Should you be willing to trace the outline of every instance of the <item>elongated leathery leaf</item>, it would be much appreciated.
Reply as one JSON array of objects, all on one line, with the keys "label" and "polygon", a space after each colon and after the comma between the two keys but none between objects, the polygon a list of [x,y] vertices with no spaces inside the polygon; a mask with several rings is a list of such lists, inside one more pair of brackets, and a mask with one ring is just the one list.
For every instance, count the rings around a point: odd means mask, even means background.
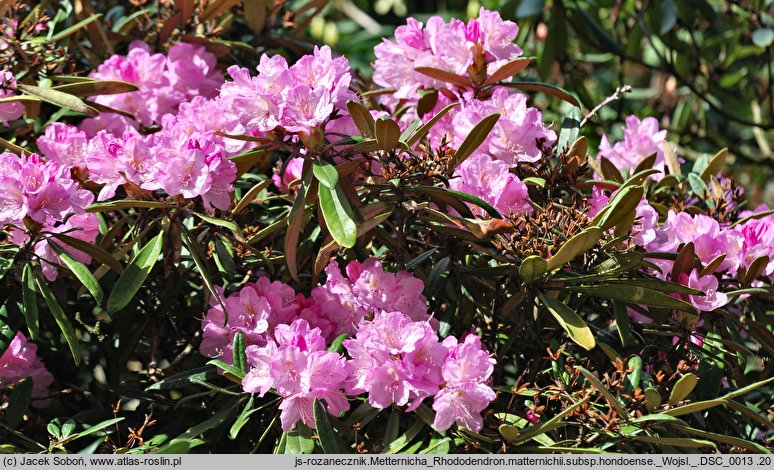
[{"label": "elongated leathery leaf", "polygon": [[156,263],[161,253],[163,236],[163,232],[160,232],[157,236],[146,244],[136,255],[126,268],[116,283],[111,293],[107,303],[107,311],[111,314],[115,313],[127,306],[138,291]]},{"label": "elongated leathery leaf", "polygon": [[61,330],[64,336],[72,355],[74,361],[77,366],[81,362],[81,351],[75,331],[70,321],[64,312],[58,300],[48,286],[46,281],[41,274],[36,272],[35,275],[35,282],[38,290],[41,294],[47,306]]},{"label": "elongated leathery leaf", "polygon": [[539,298],[543,304],[555,318],[557,321],[568,334],[573,341],[587,350],[592,350],[596,344],[594,336],[586,322],[574,311],[562,302],[542,293],[538,293]]},{"label": "elongated leathery leaf", "polygon": [[319,202],[325,222],[332,237],[342,247],[350,248],[354,246],[357,238],[357,228],[349,201],[339,185],[334,188],[327,188],[320,184],[319,191]]}]

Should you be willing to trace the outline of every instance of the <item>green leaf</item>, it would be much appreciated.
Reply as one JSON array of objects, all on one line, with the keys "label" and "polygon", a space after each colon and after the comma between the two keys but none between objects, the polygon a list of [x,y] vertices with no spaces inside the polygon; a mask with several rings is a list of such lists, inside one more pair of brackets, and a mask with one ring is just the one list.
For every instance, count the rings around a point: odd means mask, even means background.
[{"label": "green leaf", "polygon": [[456,190],[432,186],[418,185],[420,186],[412,186],[412,189],[428,194],[447,194],[453,196],[458,199],[477,205],[483,209],[492,217],[502,219],[502,215],[492,206],[482,199],[476,196]]},{"label": "green leaf", "polygon": [[246,193],[242,197],[236,205],[233,210],[233,214],[238,214],[242,211],[247,208],[247,206],[255,200],[259,193],[260,193],[274,182],[270,179],[267,179],[256,184]]},{"label": "green leaf", "polygon": [[76,238],[61,234],[54,233],[52,236],[69,246],[89,256],[112,269],[116,272],[120,274],[124,273],[124,269],[115,257],[103,249],[97,246]]},{"label": "green leaf", "polygon": [[343,341],[346,340],[350,335],[346,333],[342,333],[342,334],[338,336],[332,341],[330,345],[327,349],[328,352],[341,353],[343,346]]},{"label": "green leaf", "polygon": [[146,391],[159,390],[165,390],[181,388],[186,386],[200,383],[210,379],[218,378],[219,374],[211,367],[198,367],[166,378],[149,386],[145,389]]},{"label": "green leaf", "polygon": [[12,299],[8,297],[0,306],[0,356],[5,352],[16,334],[16,329],[11,327],[9,324],[9,318],[8,305],[12,303]]},{"label": "green leaf", "polygon": [[710,178],[720,173],[725,163],[728,156],[728,150],[725,148],[715,154],[701,173],[700,176],[701,180],[707,183],[710,181]]},{"label": "green leaf", "polygon": [[577,98],[576,98],[567,91],[561,88],[551,84],[541,82],[527,81],[513,81],[500,84],[499,86],[503,86],[528,91],[533,91],[540,92],[564,100],[572,105],[580,108],[581,105]]},{"label": "green leaf", "polygon": [[314,441],[310,430],[305,425],[301,424],[293,429],[285,433],[285,454],[311,454],[314,450]]},{"label": "green leaf", "polygon": [[23,267],[22,280],[22,299],[23,303],[25,320],[30,336],[30,340],[36,340],[39,332],[39,314],[37,296],[35,285],[35,278],[32,265],[28,263]]},{"label": "green leaf", "polygon": [[340,186],[337,184],[335,188],[319,187],[319,204],[328,230],[335,241],[341,246],[347,248],[351,248],[355,245],[357,237],[357,228],[349,201]]},{"label": "green leaf", "polygon": [[571,261],[576,257],[586,252],[596,245],[603,233],[602,229],[592,226],[575,235],[565,242],[547,262],[547,270],[552,271]]},{"label": "green leaf", "polygon": [[7,407],[3,415],[3,420],[10,428],[17,428],[21,422],[24,414],[28,409],[31,399],[33,383],[31,378],[25,378],[13,386],[13,390],[8,401]]},{"label": "green leaf", "polygon": [[376,140],[382,150],[387,151],[392,151],[397,147],[400,139],[401,132],[398,124],[390,118],[386,117],[380,117],[375,122],[375,127],[374,131]]},{"label": "green leaf", "polygon": [[582,117],[580,109],[576,107],[573,107],[563,121],[561,131],[560,131],[556,147],[560,152],[567,148],[578,139]]},{"label": "green leaf", "polygon": [[79,98],[69,94],[58,91],[52,88],[43,88],[35,86],[22,84],[16,86],[21,90],[30,95],[37,97],[46,102],[94,117],[100,114],[96,109],[86,104]]},{"label": "green leaf", "polygon": [[567,333],[573,341],[582,347],[587,350],[592,350],[596,344],[594,336],[586,322],[574,311],[562,302],[544,294],[538,292],[538,296],[543,304]]},{"label": "green leaf", "polygon": [[87,289],[98,304],[101,304],[104,296],[103,290],[98,282],[88,268],[77,260],[68,252],[57,244],[49,240],[49,244],[58,255],[60,259],[65,265]]},{"label": "green leaf", "polygon": [[653,388],[648,388],[644,390],[644,396],[647,409],[651,412],[660,406],[662,402],[662,398],[658,391]]},{"label": "green leaf", "polygon": [[375,122],[372,116],[366,107],[362,103],[351,100],[347,102],[347,109],[352,119],[361,135],[366,138],[375,138],[374,130],[375,126]]},{"label": "green leaf", "polygon": [[53,87],[52,89],[71,95],[80,97],[85,96],[120,94],[140,90],[137,86],[131,83],[117,80],[94,80],[77,83],[72,83]]},{"label": "green leaf", "polygon": [[193,211],[191,211],[192,214],[206,222],[218,226],[226,228],[236,234],[241,233],[241,232],[237,224],[232,221],[219,218],[215,217],[205,214]]},{"label": "green leaf", "polygon": [[524,429],[516,439],[511,443],[515,444],[528,441],[534,439],[540,442],[539,436],[541,436],[553,430],[565,425],[566,423],[562,422],[562,419],[571,414],[577,409],[589,401],[591,397],[586,397],[565,409],[547,421],[543,423]]},{"label": "green leaf", "polygon": [[248,365],[245,351],[246,347],[245,338],[241,332],[237,332],[234,336],[232,343],[232,351],[234,366],[241,373],[239,377],[243,378],[248,369]]},{"label": "green leaf", "polygon": [[498,112],[485,117],[473,127],[452,157],[449,163],[449,172],[453,170],[468,158],[483,142],[489,134],[499,119],[500,115]]},{"label": "green leaf", "polygon": [[611,407],[615,409],[615,410],[622,419],[628,419],[628,414],[625,408],[616,397],[611,394],[605,387],[600,380],[589,371],[584,368],[579,366],[575,366],[576,369],[581,372],[584,376],[592,385],[595,388],[599,391]]},{"label": "green leaf", "polygon": [[420,432],[424,428],[425,424],[422,420],[415,420],[413,425],[401,435],[387,446],[383,453],[390,454],[394,454],[399,452],[411,442]]},{"label": "green leaf", "polygon": [[631,334],[631,328],[629,315],[625,304],[619,301],[614,301],[614,310],[616,322],[616,326],[622,346],[626,346],[628,344]]},{"label": "green leaf", "polygon": [[523,260],[519,268],[519,276],[526,282],[532,282],[538,279],[546,272],[548,264],[543,258],[537,255],[531,255]]},{"label": "green leaf", "polygon": [[121,310],[127,306],[141,287],[156,263],[161,253],[163,240],[163,230],[158,235],[147,243],[137,254],[127,266],[124,272],[117,281],[113,289],[107,302],[107,310],[109,314],[113,314]]},{"label": "green leaf", "polygon": [[313,405],[314,420],[317,433],[319,437],[320,443],[325,454],[340,454],[344,453],[339,446],[335,432],[331,426],[328,416],[319,401],[320,400],[315,399]]},{"label": "green leaf", "polygon": [[587,286],[568,286],[564,289],[579,292],[582,294],[610,300],[618,300],[626,303],[682,310],[694,314],[698,314],[696,308],[686,302],[652,289],[621,283],[614,284]]},{"label": "green leaf", "polygon": [[235,365],[229,364],[221,360],[217,359],[213,359],[207,362],[208,365],[212,365],[232,375],[238,379],[243,379],[245,374],[243,370],[239,367]]},{"label": "green leaf", "polygon": [[86,207],[85,210],[93,213],[125,209],[142,208],[166,208],[168,209],[173,207],[168,203],[160,201],[128,200],[118,200],[92,204]]},{"label": "green leaf", "polygon": [[97,13],[90,16],[57,33],[53,35],[49,38],[49,42],[53,43],[65,38],[83,28],[89,24],[99,19],[102,15],[101,13]]},{"label": "green leaf", "polygon": [[35,280],[38,291],[40,292],[47,306],[63,334],[70,350],[75,364],[79,365],[81,358],[81,351],[75,331],[70,321],[65,314],[58,300],[48,286],[47,282],[37,271],[35,274]]},{"label": "green leaf", "polygon": [[259,408],[254,408],[254,396],[251,395],[250,398],[240,414],[235,421],[231,427],[229,431],[229,439],[234,440],[237,438],[240,431],[249,421],[250,416],[261,409]]},{"label": "green leaf", "polygon": [[327,188],[334,189],[338,183],[339,175],[335,167],[329,163],[325,162],[313,162],[313,174],[321,184]]},{"label": "green leaf", "polygon": [[697,376],[692,373],[687,373],[676,382],[668,400],[668,405],[674,405],[688,397],[688,396],[695,388],[699,380]]}]

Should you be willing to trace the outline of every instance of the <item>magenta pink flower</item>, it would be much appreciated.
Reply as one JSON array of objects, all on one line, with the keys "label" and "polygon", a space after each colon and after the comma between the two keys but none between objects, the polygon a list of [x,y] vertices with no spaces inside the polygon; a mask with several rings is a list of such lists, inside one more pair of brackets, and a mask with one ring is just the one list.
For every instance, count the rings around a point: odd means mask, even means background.
[{"label": "magenta pink flower", "polygon": [[[384,104],[393,107],[401,100],[417,101],[418,97],[417,91],[422,88],[454,88],[449,84],[429,77],[416,71],[416,67],[431,67],[470,78],[477,81],[493,73],[506,63],[521,56],[522,50],[513,43],[518,33],[518,26],[510,21],[503,21],[498,12],[486,10],[482,8],[477,19],[472,19],[466,24],[454,18],[448,23],[438,16],[431,17],[425,25],[410,17],[406,25],[396,28],[394,42],[386,38],[375,48],[376,60],[374,64],[374,82],[385,88],[394,88],[397,92],[380,96]],[[478,63],[484,68],[470,76],[470,67]]]},{"label": "magenta pink flower", "polygon": [[88,141],[86,133],[73,126],[62,123],[56,122],[47,127],[44,135],[39,137],[36,143],[42,154],[49,160],[54,161],[65,167],[82,168],[86,168],[86,156]]},{"label": "magenta pink flower", "polygon": [[644,198],[636,208],[635,217],[635,222],[632,227],[633,243],[638,246],[645,246],[656,240],[656,227],[658,223],[658,214],[648,202]]},{"label": "magenta pink flower", "polygon": [[290,67],[282,56],[263,56],[258,67],[258,76],[252,78],[247,69],[232,66],[227,70],[233,81],[225,83],[221,90],[220,99],[237,117],[247,132],[269,132],[279,127],[285,131],[305,135],[312,135],[330,119],[335,109],[339,116],[347,115],[346,102],[356,97],[349,89],[351,78],[348,60],[344,58],[333,58],[329,46],[315,48],[313,54],[304,56],[295,64]]},{"label": "magenta pink flower", "polygon": [[281,422],[283,430],[290,430],[300,421],[311,428],[315,427],[313,405],[315,399],[319,400],[327,412],[336,415],[350,407],[342,388],[348,369],[346,361],[341,355],[325,351],[325,342],[319,329],[310,327],[306,320],[298,319],[289,324],[278,325],[274,331],[274,338],[269,338],[265,346],[248,346],[246,353],[249,362],[252,367],[243,380],[243,389],[250,393],[259,393],[261,397],[273,387],[283,399],[280,407],[281,413]]},{"label": "magenta pink flower", "polygon": [[430,135],[433,142],[439,143],[444,136],[450,141],[453,148],[458,148],[476,125],[485,117],[494,113],[501,113],[500,117],[492,130],[474,154],[485,155],[513,166],[520,162],[534,162],[543,158],[543,149],[554,143],[557,135],[542,122],[542,115],[538,109],[527,107],[525,95],[502,88],[497,88],[489,99],[484,101],[475,99],[465,102],[459,107],[446,114],[431,131]]},{"label": "magenta pink flower", "polygon": [[[450,188],[476,196],[491,204],[497,211],[504,215],[516,213],[531,212],[527,187],[515,174],[511,173],[508,165],[501,160],[493,160],[487,155],[475,155],[467,159],[455,172],[456,178],[450,181]],[[472,212],[480,217],[486,217],[486,212],[478,206],[470,205]]]},{"label": "magenta pink flower", "polygon": [[347,267],[347,278],[343,277],[336,262],[332,260],[325,271],[328,276],[326,283],[313,289],[312,296],[320,307],[321,315],[339,326],[334,334],[352,333],[357,325],[365,318],[372,317],[379,312],[401,312],[418,321],[428,320],[426,300],[422,294],[424,283],[407,272],[403,271],[394,274],[383,270],[379,261],[372,258],[363,263],[352,261]]},{"label": "magenta pink flower", "polygon": [[[4,127],[8,127],[8,121],[17,119],[23,116],[25,108],[22,102],[14,101],[10,101],[12,102],[0,103],[0,122]],[[4,70],[0,72],[0,98],[7,98],[14,95],[13,91],[9,90],[9,88],[15,88],[16,82],[14,74],[8,70]]]},{"label": "magenta pink flower", "polygon": [[662,146],[667,134],[667,130],[659,130],[658,122],[655,118],[649,117],[640,121],[635,115],[631,115],[626,118],[626,126],[623,130],[624,140],[611,145],[608,140],[606,135],[603,135],[599,150],[599,161],[603,155],[621,171],[631,171],[644,159],[654,154],[658,155],[652,167],[658,169],[662,172],[651,176],[655,180],[660,180],[665,175],[666,163]]},{"label": "magenta pink flower", "polygon": [[494,391],[487,383],[493,373],[495,361],[483,348],[478,336],[469,333],[463,343],[458,344],[455,338],[449,336],[443,343],[448,350],[448,354],[445,360],[442,371],[445,385],[435,396],[433,406],[436,413],[434,425],[438,430],[445,430],[455,423],[476,432],[481,430],[483,423],[480,413],[496,398]]},{"label": "magenta pink flower", "polygon": [[[0,389],[6,389],[16,384],[20,381],[28,377],[32,379],[33,384],[32,397],[37,398],[44,396],[46,391],[53,381],[53,377],[42,362],[37,356],[37,345],[28,341],[21,332],[17,332],[10,344],[0,358]],[[34,406],[47,406],[49,400],[32,401]]]},{"label": "magenta pink flower", "polygon": [[718,291],[719,282],[716,276],[711,274],[702,276],[695,270],[688,276],[682,273],[680,283],[687,281],[687,286],[704,292],[704,295],[689,295],[689,302],[700,311],[713,311],[723,306],[728,302],[728,298],[725,293]]},{"label": "magenta pink flower", "polygon": [[93,201],[93,194],[80,188],[71,178],[69,168],[61,166],[54,161],[44,162],[35,154],[20,157],[8,152],[0,154],[0,226],[7,224],[23,225],[25,216],[42,224],[52,224],[72,213],[83,213],[85,207]]},{"label": "magenta pink flower", "polygon": [[280,192],[285,193],[290,192],[290,184],[294,181],[299,180],[302,176],[302,172],[304,159],[300,157],[296,157],[287,162],[285,166],[283,175],[281,176],[275,172],[272,176],[272,179]]},{"label": "magenta pink flower", "polygon": [[373,320],[361,323],[354,338],[344,341],[344,345],[352,358],[352,374],[346,385],[347,392],[353,394],[368,393],[369,402],[373,407],[385,408],[394,403],[401,407],[411,402],[410,410],[417,408],[424,398],[434,395],[440,388],[442,381],[440,369],[447,352],[428,322],[412,321],[409,316],[398,312],[377,313]]}]

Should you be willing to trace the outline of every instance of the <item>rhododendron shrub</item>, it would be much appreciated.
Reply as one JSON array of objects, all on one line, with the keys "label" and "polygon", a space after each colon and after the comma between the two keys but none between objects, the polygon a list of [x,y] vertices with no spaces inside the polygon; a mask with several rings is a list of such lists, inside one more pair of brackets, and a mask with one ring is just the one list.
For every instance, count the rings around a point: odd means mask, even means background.
[{"label": "rhododendron shrub", "polygon": [[[36,70],[39,82],[15,69],[2,72],[0,122],[5,125],[0,171],[0,437],[17,451],[183,452],[199,447],[207,452],[516,452],[598,448],[614,452],[663,451],[658,440],[726,452],[767,450],[766,410],[771,407],[771,285],[774,280],[774,213],[766,206],[753,207],[727,169],[728,150],[695,158],[674,146],[661,116],[633,116],[608,129],[570,93],[534,79],[533,65],[516,42],[518,25],[485,8],[474,19],[410,19],[376,47],[372,70],[359,74],[328,46],[289,50],[245,50],[245,42],[209,41],[218,32],[203,24],[180,35],[162,27],[146,41],[127,41],[85,69]],[[272,16],[256,33],[289,22],[292,16]]]}]

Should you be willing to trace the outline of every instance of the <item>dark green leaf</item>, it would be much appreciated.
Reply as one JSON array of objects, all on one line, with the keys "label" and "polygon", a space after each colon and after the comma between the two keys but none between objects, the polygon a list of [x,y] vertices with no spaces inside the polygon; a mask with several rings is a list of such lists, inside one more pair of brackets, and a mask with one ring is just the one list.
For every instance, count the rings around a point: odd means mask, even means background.
[{"label": "dark green leaf", "polygon": [[49,244],[58,255],[60,259],[65,265],[87,289],[98,304],[101,304],[104,296],[103,291],[100,285],[88,268],[77,260],[68,252],[54,242],[50,241]]},{"label": "dark green leaf", "polygon": [[108,313],[113,314],[127,306],[141,287],[156,263],[162,250],[163,232],[160,232],[157,236],[148,242],[137,254],[131,261],[117,281],[113,289],[107,302],[107,309]]},{"label": "dark green leaf", "polygon": [[17,428],[22,421],[23,416],[29,406],[31,398],[33,383],[31,378],[25,378],[13,386],[13,390],[8,401],[7,407],[4,413],[3,418],[4,422],[11,428]]},{"label": "dark green leaf", "polygon": [[331,426],[329,419],[319,400],[315,399],[313,406],[314,419],[316,430],[320,440],[321,446],[325,454],[340,454],[344,453],[340,448],[337,440],[336,433]]},{"label": "dark green leaf", "polygon": [[35,274],[35,280],[38,291],[40,292],[47,306],[63,334],[70,350],[74,361],[77,366],[80,362],[81,358],[81,351],[75,331],[70,321],[65,314],[58,300],[48,286],[47,282],[37,271]]},{"label": "dark green leaf", "polygon": [[55,86],[52,89],[75,96],[81,97],[86,96],[119,94],[136,91],[140,89],[135,85],[127,82],[115,80],[93,80],[84,82]]},{"label": "dark green leaf", "polygon": [[37,296],[35,285],[35,278],[32,265],[28,263],[23,267],[22,280],[22,296],[24,311],[25,321],[32,340],[36,340],[39,332],[39,314]]}]

